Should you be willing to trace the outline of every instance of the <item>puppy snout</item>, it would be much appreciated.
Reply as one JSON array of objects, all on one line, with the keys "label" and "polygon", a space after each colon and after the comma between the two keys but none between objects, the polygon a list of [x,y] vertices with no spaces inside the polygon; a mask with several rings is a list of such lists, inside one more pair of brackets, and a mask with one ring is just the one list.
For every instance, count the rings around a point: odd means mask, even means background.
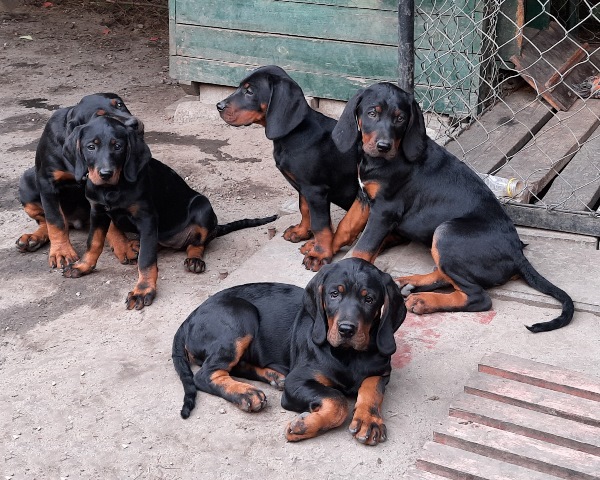
[{"label": "puppy snout", "polygon": [[379,152],[386,153],[390,151],[392,146],[391,142],[387,140],[378,140],[376,144],[377,149]]},{"label": "puppy snout", "polygon": [[345,322],[343,322],[338,325],[338,331],[341,337],[345,338],[349,338],[353,337],[356,332],[356,328],[355,325]]},{"label": "puppy snout", "polygon": [[107,180],[108,180],[113,176],[114,172],[113,170],[109,169],[100,169],[99,172],[98,172],[101,179],[106,181]]},{"label": "puppy snout", "polygon": [[227,104],[225,101],[222,101],[216,104],[217,111],[221,112],[226,108]]}]

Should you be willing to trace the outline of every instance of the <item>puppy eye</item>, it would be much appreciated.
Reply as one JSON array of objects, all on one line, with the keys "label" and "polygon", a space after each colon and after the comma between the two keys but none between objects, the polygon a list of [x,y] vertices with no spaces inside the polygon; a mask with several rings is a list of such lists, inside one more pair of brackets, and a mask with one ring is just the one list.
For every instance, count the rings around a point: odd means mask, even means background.
[{"label": "puppy eye", "polygon": [[368,117],[372,118],[376,118],[377,116],[377,115],[376,111],[372,110],[367,113]]},{"label": "puppy eye", "polygon": [[125,105],[121,102],[119,100],[116,104],[116,107],[119,108],[123,108],[124,106]]},{"label": "puppy eye", "polygon": [[122,145],[119,143],[115,143],[114,145],[114,149],[116,150],[120,150],[122,149]]},{"label": "puppy eye", "polygon": [[368,295],[366,296],[365,297],[365,301],[368,305],[369,304],[373,303],[374,299],[372,296]]},{"label": "puppy eye", "polygon": [[339,291],[335,290],[331,292],[330,293],[330,297],[333,298],[337,298],[339,294]]},{"label": "puppy eye", "polygon": [[253,91],[249,86],[247,89],[246,87],[245,94],[251,96],[255,93]]},{"label": "puppy eye", "polygon": [[395,122],[398,123],[403,123],[404,121],[404,116],[398,116],[397,118],[396,116]]},{"label": "puppy eye", "polygon": [[89,144],[85,147],[90,151],[94,151],[96,149],[96,145],[92,143],[90,144]]}]

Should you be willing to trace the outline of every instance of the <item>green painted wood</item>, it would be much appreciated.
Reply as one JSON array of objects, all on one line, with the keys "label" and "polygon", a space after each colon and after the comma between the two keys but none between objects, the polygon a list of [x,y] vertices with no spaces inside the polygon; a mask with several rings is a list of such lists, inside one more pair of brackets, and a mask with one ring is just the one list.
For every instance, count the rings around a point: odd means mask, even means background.
[{"label": "green painted wood", "polygon": [[274,0],[284,3],[318,4],[319,5],[331,5],[341,7],[358,8],[362,8],[397,12],[397,8],[398,4],[397,0]]},{"label": "green painted wood", "polygon": [[369,9],[343,8],[335,6],[264,0],[178,0],[177,23],[265,33],[274,33],[314,38],[330,38],[339,40],[354,41],[395,46],[397,42],[397,14],[393,12],[378,11]]},{"label": "green painted wood", "polygon": [[[168,4],[169,26],[169,30],[171,33],[176,31],[176,0],[169,0]],[[169,55],[175,55],[176,53],[175,41],[175,37],[172,33],[169,36]]]},{"label": "green painted wood", "polygon": [[518,12],[519,4],[524,0],[505,0],[501,3],[496,32],[497,36],[496,41],[499,46],[499,56],[512,67],[512,63],[509,58],[514,55],[520,55],[521,51],[518,40],[519,28]]}]

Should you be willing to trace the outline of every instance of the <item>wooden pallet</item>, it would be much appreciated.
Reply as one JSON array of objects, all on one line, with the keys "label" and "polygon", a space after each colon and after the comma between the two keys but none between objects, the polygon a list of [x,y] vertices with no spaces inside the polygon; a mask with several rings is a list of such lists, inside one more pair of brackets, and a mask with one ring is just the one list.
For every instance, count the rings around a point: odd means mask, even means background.
[{"label": "wooden pallet", "polygon": [[600,379],[560,368],[508,355],[496,353],[484,357],[479,365],[479,371],[468,381],[463,393],[452,403],[446,423],[434,431],[433,440],[425,445],[414,467],[403,477],[409,479],[474,479],[505,480],[569,479],[600,480]]}]

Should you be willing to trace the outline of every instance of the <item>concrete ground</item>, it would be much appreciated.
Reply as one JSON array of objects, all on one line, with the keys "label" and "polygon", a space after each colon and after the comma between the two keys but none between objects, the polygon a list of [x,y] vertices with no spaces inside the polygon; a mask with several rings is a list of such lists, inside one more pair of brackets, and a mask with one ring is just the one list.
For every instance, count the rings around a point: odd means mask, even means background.
[{"label": "concrete ground", "polygon": [[[490,290],[493,300],[492,311],[476,313],[440,313],[421,316],[410,314],[396,335],[398,349],[393,358],[394,369],[386,395],[383,409],[390,438],[388,442],[376,448],[355,450],[352,444],[347,445],[357,454],[356,464],[369,463],[376,469],[385,467],[397,472],[399,478],[415,460],[422,445],[431,438],[433,429],[447,418],[449,405],[468,379],[477,369],[477,363],[484,355],[493,352],[502,352],[600,377],[600,255],[595,238],[519,227],[521,238],[527,243],[526,254],[533,265],[544,275],[571,295],[577,305],[574,319],[568,327],[551,332],[532,334],[523,326],[552,319],[559,314],[557,301],[538,293],[519,280],[511,281],[506,285]],[[277,234],[271,241],[222,282],[218,289],[250,281],[280,281],[304,286],[313,274],[298,267],[301,259],[297,246],[286,242]],[[377,265],[392,275],[430,272],[433,264],[426,248],[414,244],[393,248],[378,258]],[[342,471],[331,470],[328,475],[319,478],[341,478],[346,474],[351,476],[352,465],[345,465]],[[292,222],[292,216],[284,216],[275,223],[280,233]]]}]

